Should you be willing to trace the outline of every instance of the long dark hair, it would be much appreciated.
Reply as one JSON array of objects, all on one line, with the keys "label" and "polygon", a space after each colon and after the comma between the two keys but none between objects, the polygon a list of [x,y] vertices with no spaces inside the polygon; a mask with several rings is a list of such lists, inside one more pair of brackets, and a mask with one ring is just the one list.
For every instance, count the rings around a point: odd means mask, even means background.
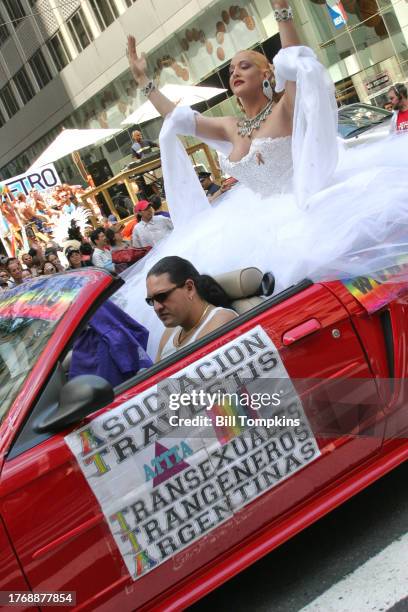
[{"label": "long dark hair", "polygon": [[188,280],[193,280],[195,286],[198,294],[202,299],[215,306],[227,308],[231,307],[231,302],[227,294],[214,278],[208,275],[200,274],[193,265],[189,261],[177,256],[170,256],[160,259],[148,272],[147,277],[168,274],[172,282],[180,286]]}]

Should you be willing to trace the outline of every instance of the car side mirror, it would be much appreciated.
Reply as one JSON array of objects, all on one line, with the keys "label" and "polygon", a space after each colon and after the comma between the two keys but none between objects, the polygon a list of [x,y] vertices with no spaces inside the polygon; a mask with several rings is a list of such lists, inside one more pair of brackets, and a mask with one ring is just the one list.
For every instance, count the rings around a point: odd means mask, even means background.
[{"label": "car side mirror", "polygon": [[79,421],[93,412],[105,406],[113,401],[114,397],[114,392],[110,383],[101,377],[94,375],[80,375],[67,382],[62,388],[60,394],[58,403],[51,406],[45,415],[43,413],[38,421],[34,426],[34,430],[40,433],[47,432],[57,432]]}]

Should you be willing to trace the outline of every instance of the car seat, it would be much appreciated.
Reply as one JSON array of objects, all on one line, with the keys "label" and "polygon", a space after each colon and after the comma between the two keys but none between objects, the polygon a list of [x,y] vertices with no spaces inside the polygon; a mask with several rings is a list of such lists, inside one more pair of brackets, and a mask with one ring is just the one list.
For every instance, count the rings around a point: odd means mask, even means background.
[{"label": "car seat", "polygon": [[275,284],[275,280],[272,273],[263,274],[258,268],[253,267],[240,269],[214,277],[224,290],[232,301],[232,307],[239,315],[250,310],[257,305],[261,303],[269,296],[273,294]]}]

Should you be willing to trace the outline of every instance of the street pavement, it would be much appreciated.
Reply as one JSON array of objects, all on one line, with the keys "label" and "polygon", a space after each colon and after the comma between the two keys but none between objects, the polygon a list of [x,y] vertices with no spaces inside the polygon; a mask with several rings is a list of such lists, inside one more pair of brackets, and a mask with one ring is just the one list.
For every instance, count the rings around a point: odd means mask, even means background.
[{"label": "street pavement", "polygon": [[263,612],[408,612],[408,461],[396,470],[246,570],[189,609],[195,612],[223,610]]}]

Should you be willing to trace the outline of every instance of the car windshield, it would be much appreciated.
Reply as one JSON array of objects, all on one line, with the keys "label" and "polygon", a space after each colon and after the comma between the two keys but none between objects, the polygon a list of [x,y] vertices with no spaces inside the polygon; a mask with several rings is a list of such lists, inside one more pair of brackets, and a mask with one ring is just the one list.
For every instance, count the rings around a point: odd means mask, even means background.
[{"label": "car windshield", "polygon": [[344,138],[349,138],[358,132],[360,133],[370,128],[383,122],[391,117],[391,112],[379,108],[359,105],[341,108],[338,113],[339,125],[339,133]]},{"label": "car windshield", "polygon": [[40,278],[24,283],[13,289],[8,290],[0,294],[0,423],[4,419],[26,378],[38,360],[45,346],[65,313],[76,297],[86,281],[86,277],[81,277],[74,275],[57,275],[52,277]]}]

